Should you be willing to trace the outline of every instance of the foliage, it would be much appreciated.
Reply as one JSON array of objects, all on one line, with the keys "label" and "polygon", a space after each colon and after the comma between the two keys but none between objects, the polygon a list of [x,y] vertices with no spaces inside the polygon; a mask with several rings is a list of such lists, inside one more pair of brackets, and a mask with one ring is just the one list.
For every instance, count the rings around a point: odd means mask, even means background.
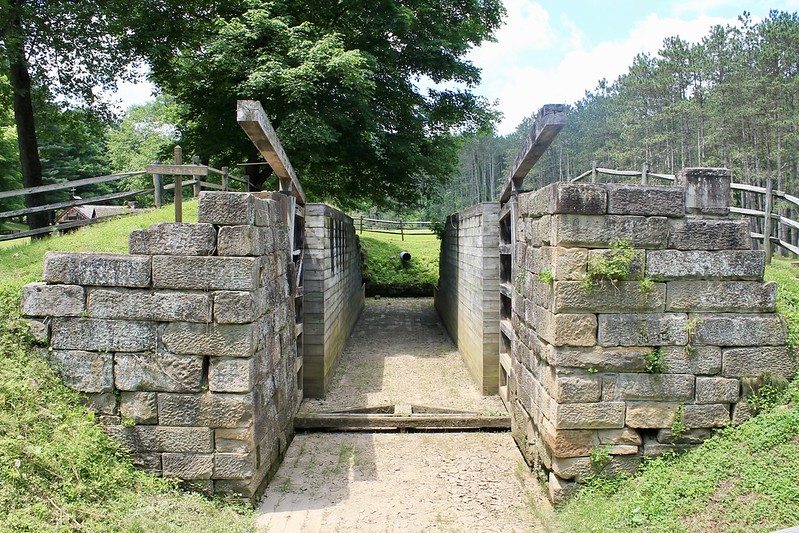
[{"label": "foliage", "polygon": [[[365,231],[360,237],[361,248],[364,260],[362,267],[362,273],[366,286],[367,295],[398,296],[431,296],[438,281],[438,267],[440,242],[433,234],[406,236],[405,241],[401,241],[400,236]],[[411,261],[404,264],[399,257],[401,251],[408,251],[412,257]]]},{"label": "foliage", "polygon": [[796,350],[799,345],[799,283],[797,283],[797,276],[799,272],[790,261],[775,258],[766,268],[766,279],[777,282],[777,312],[786,319],[788,333],[787,344],[794,357],[798,356]]},{"label": "foliage", "polygon": [[154,477],[134,468],[126,453],[99,428],[93,416],[85,412],[78,394],[64,386],[31,346],[27,327],[19,317],[20,288],[23,284],[40,277],[42,257],[46,249],[120,251],[126,249],[129,228],[170,218],[167,209],[145,215],[146,221],[132,217],[97,225],[67,236],[40,241],[32,245],[0,250],[0,415],[0,500],[3,510],[0,516],[0,530],[5,531],[204,531],[249,531],[254,529],[250,512],[242,508],[209,501],[198,495],[179,492],[171,481]]},{"label": "foliage", "polygon": [[592,448],[589,454],[590,461],[593,468],[598,471],[603,470],[609,463],[611,459],[610,450],[608,446],[597,446]]},{"label": "foliage", "polygon": [[545,270],[539,273],[537,277],[538,281],[551,285],[554,283],[554,278],[552,272],[549,270]]},{"label": "foliage", "polygon": [[644,276],[639,282],[639,289],[642,294],[647,295],[651,294],[655,287],[655,282],[651,278]]},{"label": "foliage", "polygon": [[690,428],[687,427],[684,422],[684,405],[680,404],[677,409],[671,427],[671,431],[674,442],[680,442],[683,436]]},{"label": "foliage", "polygon": [[645,372],[656,374],[660,374],[666,371],[666,364],[664,359],[664,355],[662,347],[657,347],[644,356],[645,362]]},{"label": "foliage", "polygon": [[[204,32],[202,46],[189,45],[168,56],[164,55],[153,65],[152,78],[181,105],[181,131],[187,144],[219,165],[257,159],[257,152],[230,117],[238,98],[261,100],[309,196],[348,207],[363,199],[382,206],[392,202],[412,204],[432,195],[435,185],[452,172],[457,151],[456,132],[480,129],[491,118],[486,101],[470,91],[479,81],[479,70],[464,58],[471,48],[491,38],[504,13],[500,0],[419,0],[411,5],[397,0],[357,0],[343,5],[305,0],[234,3],[234,16],[218,17]],[[460,84],[464,89],[420,89],[418,79]]]},{"label": "foliage", "polygon": [[638,252],[627,242],[622,240],[611,242],[609,251],[602,255],[598,255],[589,262],[587,271],[581,283],[581,287],[585,290],[591,290],[598,284],[606,281],[615,287],[617,282],[624,280],[630,275],[631,266],[638,256]]},{"label": "foliage", "polygon": [[778,405],[785,403],[785,395],[789,384],[788,380],[781,376],[768,373],[764,373],[755,377],[746,377],[741,379],[743,397],[746,399],[746,402],[752,413],[756,414],[773,408]]}]

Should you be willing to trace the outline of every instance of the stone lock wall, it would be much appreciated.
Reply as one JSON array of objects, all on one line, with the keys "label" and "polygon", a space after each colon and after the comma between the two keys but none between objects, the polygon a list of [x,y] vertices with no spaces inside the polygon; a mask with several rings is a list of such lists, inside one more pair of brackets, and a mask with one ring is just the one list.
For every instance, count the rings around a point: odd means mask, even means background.
[{"label": "stone lock wall", "polygon": [[440,274],[435,296],[435,305],[449,334],[457,345],[471,376],[484,394],[497,394],[499,380],[499,248],[498,203],[482,203],[448,217],[441,245],[439,265]]},{"label": "stone lock wall", "polygon": [[364,306],[364,285],[362,280],[360,248],[352,218],[325,204],[307,204],[305,211],[305,251],[304,342],[304,395],[311,397],[324,397],[334,370],[347,340]]},{"label": "stone lock wall", "polygon": [[[748,221],[728,216],[729,171],[721,169],[685,169],[678,187],[558,184],[518,196],[513,265],[514,291],[512,301],[512,368],[507,382],[516,439],[529,462],[539,462],[550,474],[550,492],[555,501],[566,496],[576,481],[584,481],[601,471],[609,475],[636,470],[642,457],[688,448],[710,436],[712,429],[746,419],[749,413],[741,395],[741,378],[768,372],[789,377],[797,370],[796,361],[785,348],[786,334],[784,321],[775,313],[776,284],[763,282],[764,252],[752,251]],[[587,290],[580,284],[597,256],[606,254],[611,242],[625,240],[637,250],[629,279],[612,284],[605,282]],[[647,371],[647,363],[659,355],[665,367],[659,372]],[[600,461],[590,459],[594,449],[608,453],[610,462]],[[674,434],[680,423],[687,429],[682,435]]]},{"label": "stone lock wall", "polygon": [[136,463],[158,474],[185,479],[189,486],[211,493],[235,493],[253,499],[278,464],[293,435],[293,419],[300,401],[297,384],[294,304],[287,279],[288,240],[277,202],[245,193],[202,192],[200,196],[198,224],[163,223],[130,233],[129,255],[48,252],[44,259],[43,283],[28,284],[23,290],[22,306],[38,339],[50,345],[45,352],[70,387],[86,393],[94,410],[102,415],[108,431],[133,451]]}]

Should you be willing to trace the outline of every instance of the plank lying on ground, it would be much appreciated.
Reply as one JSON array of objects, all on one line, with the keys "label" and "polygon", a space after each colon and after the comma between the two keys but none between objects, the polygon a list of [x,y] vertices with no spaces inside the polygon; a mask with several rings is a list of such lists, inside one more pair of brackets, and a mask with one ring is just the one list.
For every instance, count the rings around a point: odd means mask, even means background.
[{"label": "plank lying on ground", "polygon": [[402,416],[383,414],[345,414],[324,414],[300,415],[295,418],[295,429],[331,429],[335,430],[354,429],[432,429],[436,428],[449,429],[511,429],[510,416],[449,415],[441,414],[413,414],[409,416]]}]

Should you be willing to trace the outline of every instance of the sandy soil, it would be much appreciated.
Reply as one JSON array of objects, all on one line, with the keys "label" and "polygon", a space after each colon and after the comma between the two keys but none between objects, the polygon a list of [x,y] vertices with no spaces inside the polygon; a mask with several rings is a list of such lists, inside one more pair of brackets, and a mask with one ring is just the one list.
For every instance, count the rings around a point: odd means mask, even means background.
[{"label": "sandy soil", "polygon": [[[425,531],[500,532],[547,531],[554,522],[552,510],[539,484],[532,478],[509,432],[415,433],[308,433],[296,435],[277,474],[268,487],[260,506],[257,523],[260,531],[279,532],[328,532],[332,531],[405,532]],[[471,380],[457,350],[438,319],[430,299],[370,299],[344,353],[325,400],[304,400],[303,412],[335,410],[402,403],[494,414],[506,413],[498,397],[483,397]]]}]

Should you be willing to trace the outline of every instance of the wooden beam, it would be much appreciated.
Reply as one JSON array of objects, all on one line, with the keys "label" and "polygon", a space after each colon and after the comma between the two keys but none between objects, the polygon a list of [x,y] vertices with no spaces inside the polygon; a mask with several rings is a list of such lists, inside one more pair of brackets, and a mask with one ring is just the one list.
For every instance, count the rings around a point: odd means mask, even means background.
[{"label": "wooden beam", "polygon": [[125,177],[135,176],[145,174],[145,172],[138,171],[81,179],[59,183],[22,189],[9,191],[4,191],[0,192],[0,199],[23,195],[62,190],[88,185],[103,183],[118,180]]},{"label": "wooden beam", "polygon": [[301,205],[305,205],[305,196],[299,181],[287,156],[281,145],[276,133],[259,101],[249,100],[239,100],[237,107],[237,120],[239,124],[276,174],[280,182],[282,191],[293,195]]},{"label": "wooden beam", "polygon": [[53,210],[83,205],[88,205],[104,201],[148,194],[152,193],[154,189],[144,189],[133,191],[125,191],[84,199],[73,200],[11,211],[4,212],[0,213],[0,219],[8,218],[25,215],[33,213]]},{"label": "wooden beam", "polygon": [[539,111],[529,134],[518,154],[512,167],[511,172],[504,185],[500,199],[502,203],[508,202],[512,193],[521,189],[525,177],[550,145],[566,122],[566,107],[561,104],[549,104],[542,107]]},{"label": "wooden beam", "polygon": [[150,164],[146,166],[146,172],[152,174],[191,176],[208,176],[209,172],[209,167],[202,165],[180,165],[158,164]]},{"label": "wooden beam", "polygon": [[300,414],[295,419],[295,429],[318,429],[337,430],[356,429],[360,430],[375,429],[479,429],[510,430],[510,416],[455,415],[451,414],[412,414],[408,416],[401,416],[386,414],[367,414],[342,413],[338,414]]}]

